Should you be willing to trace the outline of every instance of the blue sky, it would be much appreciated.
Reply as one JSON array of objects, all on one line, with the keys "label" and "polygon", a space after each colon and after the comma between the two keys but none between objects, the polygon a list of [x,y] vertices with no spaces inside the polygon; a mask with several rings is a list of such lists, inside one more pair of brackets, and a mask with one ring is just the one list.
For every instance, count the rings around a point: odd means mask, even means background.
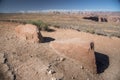
[{"label": "blue sky", "polygon": [[0,0],[0,12],[11,12],[26,11],[32,11],[41,10],[56,9],[74,10],[88,10],[101,11],[99,10],[104,11],[120,11],[120,0]]}]

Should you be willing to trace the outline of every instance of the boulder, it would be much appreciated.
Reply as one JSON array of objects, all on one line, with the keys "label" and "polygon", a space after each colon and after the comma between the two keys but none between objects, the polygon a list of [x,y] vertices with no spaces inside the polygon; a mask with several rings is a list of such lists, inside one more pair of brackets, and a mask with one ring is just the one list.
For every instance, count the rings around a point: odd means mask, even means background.
[{"label": "boulder", "polygon": [[77,38],[73,39],[67,40],[54,41],[50,43],[50,45],[52,48],[53,49],[58,53],[63,55],[71,59],[80,63],[84,68],[85,69],[86,69],[92,73],[97,73],[96,68],[96,63],[94,51],[94,43],[90,41],[85,41],[81,39]]},{"label": "boulder", "polygon": [[27,40],[27,41],[35,43],[38,42],[42,42],[43,40],[42,36],[40,32],[37,27],[37,26],[31,24],[27,24],[25,25],[18,25],[15,29],[15,30],[17,37],[23,40]]}]

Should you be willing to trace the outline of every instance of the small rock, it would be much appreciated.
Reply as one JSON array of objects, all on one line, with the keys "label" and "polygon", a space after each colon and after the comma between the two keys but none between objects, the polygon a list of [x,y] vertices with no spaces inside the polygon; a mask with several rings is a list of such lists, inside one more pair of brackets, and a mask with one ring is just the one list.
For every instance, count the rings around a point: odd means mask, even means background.
[{"label": "small rock", "polygon": [[53,76],[51,80],[58,80],[54,77]]},{"label": "small rock", "polygon": [[60,61],[60,58],[56,58],[56,61]]},{"label": "small rock", "polygon": [[62,57],[60,58],[56,58],[56,61],[60,61],[61,62],[65,60],[66,59]]},{"label": "small rock", "polygon": [[63,73],[56,73],[55,72],[54,77],[58,79],[56,80],[63,80],[64,76]]},{"label": "small rock", "polygon": [[75,79],[75,77],[72,77],[72,79]]},{"label": "small rock", "polygon": [[84,67],[82,66],[79,68],[84,69]]},{"label": "small rock", "polygon": [[53,70],[49,70],[48,73],[50,74],[54,74],[56,72]]},{"label": "small rock", "polygon": [[66,59],[62,57],[61,56],[60,61],[64,61]]},{"label": "small rock", "polygon": [[34,56],[29,56],[32,58]]},{"label": "small rock", "polygon": [[48,67],[49,69],[51,66],[51,64],[49,64]]}]

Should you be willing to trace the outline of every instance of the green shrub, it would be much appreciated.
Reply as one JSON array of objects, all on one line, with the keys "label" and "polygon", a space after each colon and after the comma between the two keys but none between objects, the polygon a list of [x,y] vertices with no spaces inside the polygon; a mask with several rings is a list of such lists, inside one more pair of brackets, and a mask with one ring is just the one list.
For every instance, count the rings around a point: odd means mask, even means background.
[{"label": "green shrub", "polygon": [[35,21],[30,20],[25,23],[30,24],[32,24],[37,26],[39,30],[48,31],[49,29],[48,24],[45,23],[39,20],[37,21]]}]

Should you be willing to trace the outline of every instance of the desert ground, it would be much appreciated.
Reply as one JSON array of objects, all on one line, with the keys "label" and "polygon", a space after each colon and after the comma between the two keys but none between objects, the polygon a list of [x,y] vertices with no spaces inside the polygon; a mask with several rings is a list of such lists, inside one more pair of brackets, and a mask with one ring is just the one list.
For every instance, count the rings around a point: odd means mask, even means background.
[{"label": "desert ground", "polygon": [[[37,14],[31,14],[27,15],[23,14],[1,14],[0,29],[0,80],[120,80],[120,67],[119,69],[120,63],[120,37],[119,39],[120,33],[120,23],[112,22],[97,22],[89,20],[83,19],[83,14],[82,16],[77,14],[72,15],[68,15],[64,14],[65,15],[57,14],[56,15],[50,14],[41,15]],[[72,59],[69,57],[62,54],[59,54],[54,51],[50,46],[51,42],[62,40],[74,39],[76,38],[80,38],[81,40],[92,41],[94,42],[95,48],[95,56],[97,73],[93,74],[87,69],[83,67],[79,61]],[[43,43],[31,43],[25,40],[23,40],[19,39],[16,35],[15,28],[22,23],[17,22],[11,22],[2,20],[4,19],[8,19],[8,20],[12,19],[17,20],[41,20],[49,24],[50,31],[40,31],[43,37],[44,41]],[[75,53],[73,53],[73,56],[75,56]]]}]

